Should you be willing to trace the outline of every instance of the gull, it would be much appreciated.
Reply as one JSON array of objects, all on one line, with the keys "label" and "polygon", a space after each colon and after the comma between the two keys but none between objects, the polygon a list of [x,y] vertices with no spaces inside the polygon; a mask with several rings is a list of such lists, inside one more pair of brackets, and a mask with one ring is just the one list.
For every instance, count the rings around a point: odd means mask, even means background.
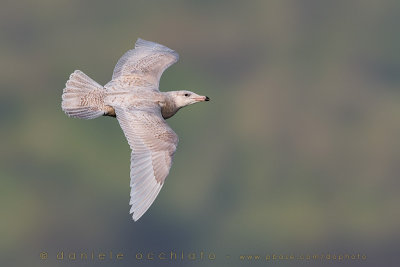
[{"label": "gull", "polygon": [[200,102],[209,101],[209,98],[186,90],[163,92],[159,92],[159,81],[162,74],[167,68],[178,61],[179,57],[178,53],[163,45],[148,41],[139,38],[135,44],[135,48],[125,53],[118,61],[114,69],[111,81],[102,86],[79,70],[74,71],[70,76],[62,95],[62,109],[68,116],[83,119],[92,119],[102,116],[116,117],[131,149],[130,184],[130,212],[134,221],[138,220],[149,208],[159,193],[170,170],[178,142],[178,136],[170,127],[165,120],[171,117],[183,107]]}]

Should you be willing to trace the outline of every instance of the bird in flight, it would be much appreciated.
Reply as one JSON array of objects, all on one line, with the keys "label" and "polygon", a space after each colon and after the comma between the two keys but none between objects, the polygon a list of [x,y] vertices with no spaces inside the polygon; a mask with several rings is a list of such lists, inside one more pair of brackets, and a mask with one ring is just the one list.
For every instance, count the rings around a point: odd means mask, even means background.
[{"label": "bird in flight", "polygon": [[131,149],[130,184],[131,189],[130,200],[132,218],[135,222],[147,211],[160,191],[170,170],[178,142],[178,136],[169,126],[165,120],[171,117],[181,108],[198,102],[209,101],[209,98],[186,90],[163,92],[159,92],[159,81],[162,74],[168,67],[178,61],[179,55],[174,51],[162,45],[152,42],[143,40],[139,38],[135,44],[135,48],[125,53],[118,61],[115,67],[111,81],[102,86],[79,70],[74,71],[70,76],[62,95],[62,109],[68,116],[83,119],[92,119],[102,116],[116,117],[123,131]]}]

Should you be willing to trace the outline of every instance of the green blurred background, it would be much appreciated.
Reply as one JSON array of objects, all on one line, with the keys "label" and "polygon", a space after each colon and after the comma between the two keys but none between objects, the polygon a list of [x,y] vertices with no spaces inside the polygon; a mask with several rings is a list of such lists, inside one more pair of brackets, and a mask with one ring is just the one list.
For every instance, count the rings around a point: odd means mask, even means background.
[{"label": "green blurred background", "polygon": [[[3,2],[0,11],[0,143],[0,266],[79,266],[86,262],[56,261],[56,252],[124,252],[127,256],[122,262],[107,260],[102,266],[158,265],[203,266],[207,264],[234,266],[266,264],[239,261],[239,254],[296,253],[364,253],[368,258],[364,265],[398,266],[400,252],[400,90],[400,1],[148,1],[23,1]],[[163,74],[160,86],[161,91],[187,89],[210,97],[212,101],[186,108],[167,121],[181,138],[173,166],[163,189],[152,206],[138,222],[134,223],[129,214],[129,176],[130,150],[117,121],[107,117],[89,121],[68,118],[61,110],[61,96],[66,80],[75,69],[79,69],[103,85],[111,79],[113,68],[120,56],[133,46],[138,37],[163,44],[177,51],[182,59]],[[217,261],[136,261],[136,252],[166,252],[175,251],[216,253]],[[43,251],[50,253],[48,260],[41,260],[38,254]]]}]

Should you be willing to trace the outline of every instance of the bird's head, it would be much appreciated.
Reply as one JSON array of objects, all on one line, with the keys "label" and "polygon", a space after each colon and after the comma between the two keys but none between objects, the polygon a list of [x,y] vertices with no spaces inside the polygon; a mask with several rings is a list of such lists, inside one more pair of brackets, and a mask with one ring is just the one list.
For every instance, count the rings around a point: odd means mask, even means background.
[{"label": "bird's head", "polygon": [[192,92],[190,91],[183,90],[179,91],[175,91],[171,92],[176,106],[179,108],[183,107],[200,102],[208,101],[210,100],[209,97],[205,96],[202,96]]}]

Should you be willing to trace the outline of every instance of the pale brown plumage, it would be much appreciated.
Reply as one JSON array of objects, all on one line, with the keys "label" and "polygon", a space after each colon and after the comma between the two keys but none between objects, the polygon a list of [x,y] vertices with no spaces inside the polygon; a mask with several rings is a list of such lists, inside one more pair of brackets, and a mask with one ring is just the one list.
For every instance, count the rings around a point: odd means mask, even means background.
[{"label": "pale brown plumage", "polygon": [[174,51],[159,44],[138,39],[135,48],[125,53],[118,62],[114,70],[112,80],[103,87],[80,71],[75,71],[67,82],[62,97],[62,108],[66,114],[72,117],[87,119],[92,119],[103,115],[117,118],[132,150],[131,157],[131,197],[130,201],[132,217],[136,221],[146,212],[160,191],[172,165],[172,161],[178,142],[178,137],[168,125],[165,120],[171,117],[182,107],[202,101],[209,101],[208,97],[198,95],[189,91],[182,91],[160,92],[158,88],[160,77],[166,68],[178,61],[179,55]]}]

